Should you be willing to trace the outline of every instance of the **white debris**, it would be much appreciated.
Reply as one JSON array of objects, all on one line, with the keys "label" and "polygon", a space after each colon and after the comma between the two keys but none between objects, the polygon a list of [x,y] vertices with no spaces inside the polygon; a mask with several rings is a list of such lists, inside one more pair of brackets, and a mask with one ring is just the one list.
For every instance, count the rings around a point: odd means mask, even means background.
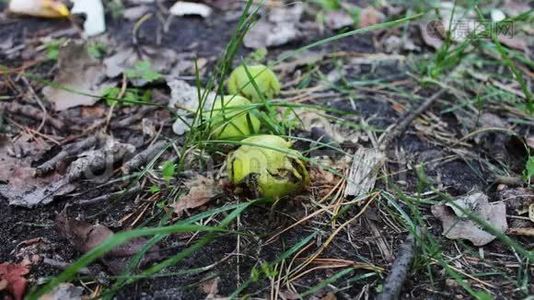
[{"label": "white debris", "polygon": [[385,162],[386,157],[383,152],[373,149],[367,149],[362,147],[358,149],[354,155],[352,165],[347,180],[347,186],[345,190],[345,196],[353,196],[357,198],[364,196],[373,189],[379,172]]},{"label": "white debris", "polygon": [[84,32],[87,37],[94,36],[103,33],[106,29],[104,8],[101,0],[73,0],[74,4],[71,11],[74,14],[85,14]]},{"label": "white debris", "polygon": [[[168,105],[170,109],[176,109],[177,118],[172,127],[174,132],[178,135],[182,135],[189,130],[192,125],[194,114],[197,110],[200,104],[197,87],[189,85],[188,83],[182,80],[172,79],[167,79],[167,84],[171,90],[171,98]],[[205,98],[203,105],[203,110],[212,107],[216,94],[211,91]],[[201,95],[205,92],[200,90]]]},{"label": "white debris", "polygon": [[299,39],[302,35],[301,31],[298,27],[299,22],[304,10],[304,6],[300,3],[297,3],[290,7],[273,8],[266,17],[263,18],[254,25],[245,36],[243,42],[246,47],[256,49],[261,48],[265,48],[273,46],[280,46],[295,40]]},{"label": "white debris", "polygon": [[208,6],[204,4],[198,3],[188,2],[182,1],[178,1],[170,8],[169,12],[174,15],[178,16],[197,15],[206,18],[212,13],[212,9]]},{"label": "white debris", "polygon": [[490,15],[491,13],[491,18],[493,22],[498,22],[502,21],[506,19],[506,16],[502,10],[496,9],[492,9]]}]

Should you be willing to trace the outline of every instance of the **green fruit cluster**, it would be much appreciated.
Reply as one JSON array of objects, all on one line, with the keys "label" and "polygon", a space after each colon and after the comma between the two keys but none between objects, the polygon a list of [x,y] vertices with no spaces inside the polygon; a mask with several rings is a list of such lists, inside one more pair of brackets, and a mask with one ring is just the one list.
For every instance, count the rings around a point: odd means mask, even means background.
[{"label": "green fruit cluster", "polygon": [[211,111],[205,112],[205,117],[210,120],[212,136],[219,139],[241,140],[242,145],[227,156],[227,168],[228,176],[233,184],[243,186],[263,197],[271,199],[277,199],[301,189],[309,182],[309,177],[300,152],[291,149],[291,143],[276,135],[254,135],[260,132],[261,123],[257,116],[258,111],[254,103],[275,97],[280,91],[280,84],[275,74],[270,69],[263,65],[246,66],[242,65],[232,72],[227,83],[227,88],[230,95],[217,98]]}]

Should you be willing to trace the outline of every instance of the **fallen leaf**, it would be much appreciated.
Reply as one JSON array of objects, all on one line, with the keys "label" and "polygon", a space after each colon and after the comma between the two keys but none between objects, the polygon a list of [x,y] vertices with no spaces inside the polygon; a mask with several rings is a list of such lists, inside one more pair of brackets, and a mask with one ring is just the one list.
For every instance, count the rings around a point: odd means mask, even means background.
[{"label": "fallen leaf", "polygon": [[282,290],[284,291],[279,291],[278,294],[283,298],[281,299],[293,300],[302,299],[302,297],[300,295],[293,291],[289,290]]},{"label": "fallen leaf", "polygon": [[62,1],[56,0],[11,0],[9,4],[9,11],[13,13],[38,17],[55,18],[64,18],[69,16],[69,10]]},{"label": "fallen leaf", "polygon": [[309,173],[311,185],[309,187],[313,193],[317,195],[318,197],[322,198],[330,194],[332,190],[338,182],[340,180],[333,173],[322,169],[323,168],[310,168]]},{"label": "fallen leaf", "polygon": [[[72,245],[80,252],[85,253],[93,249],[109,238],[114,235],[113,231],[101,224],[95,224],[95,225],[68,217],[64,211],[56,217],[56,228],[63,237],[67,238]],[[118,274],[125,270],[129,263],[131,257],[138,253],[146,244],[147,240],[143,238],[135,238],[113,249],[100,259],[112,274]],[[140,266],[144,266],[150,263],[161,259],[158,246],[153,246],[145,255]]]},{"label": "fallen leaf", "polygon": [[[450,239],[466,239],[470,241],[476,246],[483,246],[494,240],[495,236],[485,231],[475,222],[471,220],[457,208],[451,210],[452,204],[434,205],[431,208],[432,214],[442,222],[443,230],[443,235]],[[501,202],[497,203],[489,203],[486,195],[482,193],[475,193],[470,195],[459,198],[453,201],[458,206],[464,208],[465,211],[477,216],[492,226],[497,230],[504,233],[508,228],[506,217],[506,208],[505,204]]]},{"label": "fallen leaf", "polygon": [[106,57],[103,62],[106,68],[105,73],[108,78],[112,78],[116,77],[120,75],[127,69],[133,67],[133,66],[137,60],[137,55],[133,48],[127,47],[119,47],[113,55]]},{"label": "fallen leaf", "polygon": [[220,281],[220,277],[215,277],[200,284],[199,287],[202,293],[207,294],[207,295],[205,299],[220,299],[217,295],[219,290],[218,285]]},{"label": "fallen leaf", "polygon": [[513,36],[502,34],[498,36],[498,38],[499,42],[509,48],[517,50],[524,52],[528,49],[528,40],[526,37],[517,35]]},{"label": "fallen leaf", "polygon": [[81,107],[80,112],[80,114],[83,119],[87,119],[94,120],[104,117],[107,112],[107,107],[103,106],[91,106],[93,107],[87,106],[89,107]]},{"label": "fallen leaf", "polygon": [[19,264],[5,263],[0,263],[0,291],[5,290],[11,294],[16,300],[23,300],[27,285],[27,281],[25,277],[23,277],[29,273],[28,265],[24,263]]},{"label": "fallen leaf", "polygon": [[383,13],[377,10],[374,7],[370,6],[365,8],[360,11],[359,20],[359,27],[361,28],[366,27],[380,23],[385,19],[385,17]]},{"label": "fallen leaf", "polygon": [[168,11],[173,15],[179,16],[196,15],[205,18],[209,17],[212,13],[212,9],[208,6],[204,4],[191,2],[177,1]]},{"label": "fallen leaf", "polygon": [[56,288],[50,292],[45,294],[38,299],[41,300],[82,300],[83,289],[82,287],[78,287],[70,283],[60,283]]},{"label": "fallen leaf", "polygon": [[83,106],[91,106],[97,102],[105,89],[111,85],[101,83],[105,78],[105,68],[101,63],[90,56],[84,44],[79,44],[73,42],[60,49],[58,64],[59,71],[54,80],[54,84],[58,84],[58,87],[50,86],[43,88],[43,93],[49,101],[53,103],[56,111],[65,110],[72,107]]},{"label": "fallen leaf", "polygon": [[74,4],[71,10],[71,14],[82,14],[86,17],[83,25],[84,31],[85,36],[89,37],[97,35],[105,32],[106,28],[105,18],[104,7],[101,0],[72,0]]},{"label": "fallen leaf", "polygon": [[336,293],[330,292],[329,291],[326,295],[321,298],[321,300],[336,300],[337,298],[335,294]]},{"label": "fallen leaf", "polygon": [[180,198],[177,202],[172,205],[177,216],[180,217],[186,210],[199,207],[207,203],[211,200],[221,192],[220,188],[215,180],[201,175],[197,175],[197,176],[183,184],[189,188],[189,192],[184,196]]},{"label": "fallen leaf", "polygon": [[[53,200],[55,196],[63,195],[74,190],[74,186],[66,183],[62,181],[62,175],[54,173],[44,177],[34,177],[35,169],[30,165],[39,152],[43,151],[47,147],[44,145],[38,145],[37,142],[30,142],[28,136],[24,136],[13,142],[6,140],[0,141],[0,194],[7,199],[10,205],[21,206],[29,208],[39,205],[48,204]],[[24,151],[22,154],[18,151]]]},{"label": "fallen leaf", "polygon": [[[146,63],[149,65],[151,71],[163,74],[179,75],[179,71],[176,67],[177,62],[186,59],[181,55],[177,54],[175,50],[163,48],[143,47],[136,52],[132,47],[126,47],[122,46],[117,48],[113,54],[105,58],[103,61],[105,68],[105,75],[109,78],[114,78],[129,70],[133,69],[141,64]],[[137,87],[145,85],[148,81],[135,78],[129,78],[133,85],[137,86]]]},{"label": "fallen leaf", "polygon": [[359,136],[353,131],[349,129],[344,128],[337,124],[332,124],[321,112],[308,109],[302,109],[298,108],[293,110],[296,117],[297,115],[299,120],[302,124],[302,128],[310,128],[311,131],[314,128],[318,128],[325,132],[328,136],[333,142],[340,143],[347,141],[350,141],[355,143],[359,140]]},{"label": "fallen leaf", "polygon": [[257,49],[284,45],[292,41],[300,39],[302,34],[297,26],[304,11],[304,6],[300,3],[293,4],[295,5],[272,8],[268,14],[261,19],[248,31],[243,40],[244,45],[249,48]]}]

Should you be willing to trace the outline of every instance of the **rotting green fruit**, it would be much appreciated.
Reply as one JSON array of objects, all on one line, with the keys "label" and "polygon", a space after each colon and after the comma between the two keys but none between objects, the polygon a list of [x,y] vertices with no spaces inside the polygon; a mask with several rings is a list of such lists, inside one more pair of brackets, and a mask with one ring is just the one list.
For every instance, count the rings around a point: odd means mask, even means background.
[{"label": "rotting green fruit", "polygon": [[309,177],[305,165],[301,159],[302,155],[296,150],[290,149],[291,144],[280,137],[273,135],[258,135],[242,140],[243,145],[227,157],[227,170],[229,178],[233,184],[244,186],[249,190],[254,192],[260,196],[276,200],[286,195],[290,194],[299,190],[309,183]]},{"label": "rotting green fruit", "polygon": [[211,127],[211,132],[214,137],[221,139],[232,139],[239,140],[259,132],[261,124],[259,119],[253,114],[254,108],[251,108],[252,103],[247,99],[237,95],[225,96],[223,98],[217,97],[214,102],[213,108],[211,112],[205,113],[205,117],[210,121]]},{"label": "rotting green fruit", "polygon": [[[280,91],[281,86],[274,72],[264,65],[245,66],[241,65],[231,73],[227,84],[228,90],[230,94],[239,94],[244,96],[254,102],[259,102],[263,99],[258,92],[260,92],[265,99],[270,99],[277,95]],[[252,78],[257,87],[257,90],[252,82],[250,79]]]}]

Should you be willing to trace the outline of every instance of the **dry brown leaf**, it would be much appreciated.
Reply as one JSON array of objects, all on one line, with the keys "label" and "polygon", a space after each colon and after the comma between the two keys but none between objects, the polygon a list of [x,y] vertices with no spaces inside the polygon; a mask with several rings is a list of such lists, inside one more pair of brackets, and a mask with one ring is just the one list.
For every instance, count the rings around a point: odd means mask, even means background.
[{"label": "dry brown leaf", "polygon": [[220,277],[215,277],[200,284],[199,287],[202,293],[207,294],[207,295],[205,299],[218,299],[217,295],[219,290],[218,286],[220,281]]},{"label": "dry brown leaf", "polygon": [[337,298],[335,294],[336,293],[330,292],[329,291],[326,295],[321,298],[321,300],[336,300]]},{"label": "dry brown leaf", "polygon": [[301,295],[289,290],[285,290],[283,291],[279,291],[279,293],[278,293],[282,299],[292,300],[301,299],[303,298],[299,296]]},{"label": "dry brown leaf", "polygon": [[221,189],[218,184],[214,179],[210,178],[200,175],[199,175],[183,184],[189,188],[189,192],[185,196],[181,197],[178,201],[172,205],[177,216],[180,217],[186,210],[199,207],[207,203],[220,193]]},{"label": "dry brown leaf", "polygon": [[298,108],[294,110],[295,116],[298,116],[298,121],[302,122],[302,127],[310,129],[318,128],[325,132],[332,141],[336,143],[341,143],[346,141],[350,141],[356,144],[360,138],[359,134],[353,130],[343,127],[338,124],[330,122],[321,112],[308,109],[302,109]]},{"label": "dry brown leaf", "polygon": [[[19,264],[5,263],[0,263],[0,291],[4,290],[13,296],[14,299],[18,300],[22,300],[24,296],[27,285],[27,281],[24,276],[29,273],[28,264],[24,263]],[[6,299],[10,299],[7,296]]]},{"label": "dry brown leaf", "polygon": [[[71,244],[80,252],[85,253],[93,249],[109,238],[114,235],[113,231],[101,224],[95,224],[95,225],[68,217],[64,211],[56,217],[56,228],[62,236],[68,239]],[[145,245],[147,240],[143,238],[135,238],[113,249],[100,259],[113,274],[118,274],[124,271],[128,264],[132,256],[138,253]],[[141,263],[142,266],[150,262],[156,261],[161,259],[158,246],[153,246],[147,253]]]},{"label": "dry brown leaf", "polygon": [[[461,210],[456,207],[452,209],[453,205],[449,203],[444,205],[432,205],[431,210],[433,215],[441,220],[443,228],[443,235],[450,239],[465,239],[469,240],[476,246],[483,246],[494,240],[496,237],[482,229],[477,223],[465,216]],[[497,203],[489,203],[486,195],[482,193],[476,193],[474,194],[458,198],[454,202],[458,206],[482,219],[493,226],[497,231],[505,232],[508,228],[506,217],[506,208],[505,204],[501,202]]]},{"label": "dry brown leaf", "polygon": [[335,175],[331,172],[326,171],[321,168],[311,168],[309,171],[310,181],[312,184],[308,187],[311,189],[321,198],[329,194],[339,180]]},{"label": "dry brown leaf", "polygon": [[55,84],[59,85],[58,87],[48,86],[43,89],[43,93],[49,101],[53,103],[56,111],[65,110],[72,107],[83,106],[91,106],[97,102],[105,89],[111,85],[102,83],[105,78],[105,67],[97,60],[91,57],[86,49],[85,44],[72,42],[60,49],[58,61],[59,71],[54,80]]},{"label": "dry brown leaf", "polygon": [[517,50],[524,52],[528,49],[528,39],[525,37],[515,36],[511,37],[507,35],[499,35],[498,38],[499,42],[508,47],[509,48]]},{"label": "dry brown leaf", "polygon": [[[168,75],[171,77],[181,75],[182,72],[189,68],[193,59],[190,53],[183,53],[179,54],[172,49],[166,48],[145,46],[137,50],[129,46],[118,46],[112,54],[104,59],[103,63],[105,67],[105,75],[109,78],[114,78],[120,75],[129,69],[135,68],[135,65],[142,62],[149,62],[151,70],[163,75]],[[148,83],[144,78],[129,78],[129,80],[134,86],[139,87],[143,86]]]},{"label": "dry brown leaf", "polygon": [[35,168],[31,167],[32,160],[42,151],[47,148],[47,145],[36,141],[30,141],[31,137],[22,135],[17,141],[13,142],[3,138],[0,142],[0,195],[8,199],[10,205],[22,206],[30,208],[42,204],[47,204],[51,202],[55,196],[63,195],[72,191],[75,187],[64,182],[60,174],[54,173],[44,177],[34,177]]}]

